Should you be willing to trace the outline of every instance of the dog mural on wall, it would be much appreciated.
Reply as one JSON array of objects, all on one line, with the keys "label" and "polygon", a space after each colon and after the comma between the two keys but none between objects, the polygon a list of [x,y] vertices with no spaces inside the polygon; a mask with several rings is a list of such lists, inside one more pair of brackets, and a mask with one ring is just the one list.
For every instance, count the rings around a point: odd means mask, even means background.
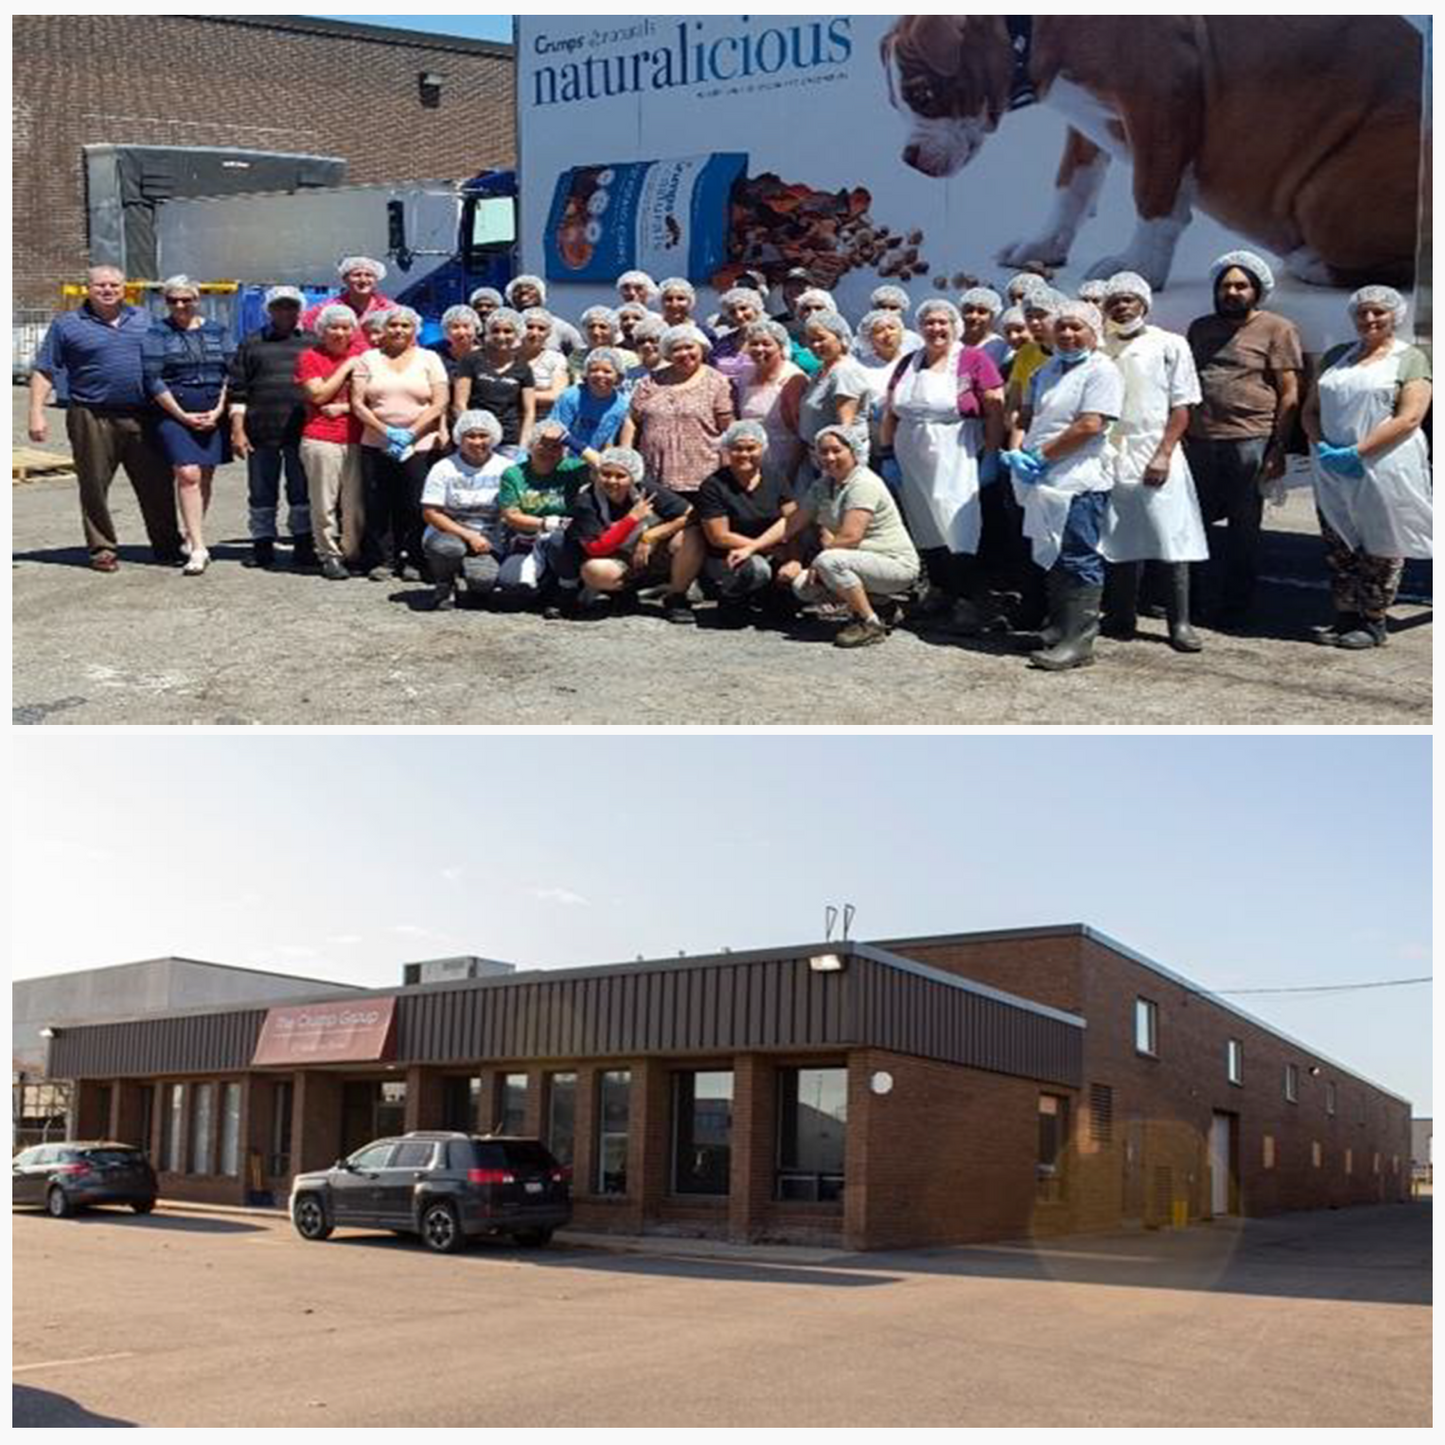
[{"label": "dog mural on wall", "polygon": [[1116,157],[1131,163],[1137,228],[1126,248],[1089,266],[1089,279],[1134,270],[1159,289],[1167,283],[1176,246],[1197,207],[1232,231],[1280,255],[1288,272],[1310,284],[1351,287],[1367,282],[1412,285],[1417,241],[1423,41],[1415,27],[1398,16],[925,16],[902,16],[880,42],[891,102],[910,124],[902,160],[925,175],[942,178],[959,172],[1012,110],[1039,103],[1060,115],[1069,125],[1050,213],[1038,233],[1005,246],[996,259],[1014,267],[1040,260],[1056,267],[1066,263],[1080,226],[1093,215],[1108,166]]}]

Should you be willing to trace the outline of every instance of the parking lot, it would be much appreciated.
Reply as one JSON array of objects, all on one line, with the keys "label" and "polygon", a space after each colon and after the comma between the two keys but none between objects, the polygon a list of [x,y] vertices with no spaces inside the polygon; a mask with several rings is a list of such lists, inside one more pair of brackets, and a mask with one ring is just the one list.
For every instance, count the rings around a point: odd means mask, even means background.
[{"label": "parking lot", "polygon": [[[1167,647],[1163,621],[1145,620],[1139,642],[1099,642],[1097,666],[1058,676],[1031,669],[1000,640],[961,641],[900,630],[883,646],[845,653],[829,646],[829,626],[723,632],[708,628],[712,608],[700,606],[698,627],[669,626],[656,610],[595,623],[544,622],[539,615],[416,611],[429,589],[416,584],[328,583],[314,575],[247,570],[238,564],[247,553],[244,466],[219,469],[211,523],[215,565],[200,579],[183,579],[175,568],[150,565],[134,496],[122,475],[111,492],[122,540],[121,572],[107,577],[88,570],[73,481],[41,480],[14,487],[13,652],[15,721],[33,724],[839,724],[1428,725],[1431,720],[1431,638],[1428,564],[1411,563],[1388,648],[1355,654],[1309,645],[1308,628],[1330,616],[1318,530],[1307,485],[1296,485],[1285,508],[1267,514],[1259,629],[1246,636],[1203,631],[1205,652],[1183,657]],[[51,438],[64,442],[63,414],[51,411]],[[17,435],[26,423],[16,388]]]},{"label": "parking lot", "polygon": [[413,1241],[352,1231],[308,1245],[278,1215],[162,1210],[144,1219],[113,1209],[59,1222],[34,1211],[14,1214],[14,1424],[209,1426],[1428,1426],[1430,1422],[1430,1205],[1418,1203],[1203,1225],[1186,1231],[886,1254],[697,1247],[650,1238],[634,1253],[563,1243],[540,1253],[484,1242],[455,1257],[429,1255]]}]

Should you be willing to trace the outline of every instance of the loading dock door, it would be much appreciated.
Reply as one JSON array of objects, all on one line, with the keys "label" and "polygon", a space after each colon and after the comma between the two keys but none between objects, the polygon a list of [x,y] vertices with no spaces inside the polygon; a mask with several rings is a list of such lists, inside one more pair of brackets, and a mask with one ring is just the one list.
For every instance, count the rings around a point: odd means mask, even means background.
[{"label": "loading dock door", "polygon": [[1210,1136],[1211,1200],[1211,1213],[1216,1216],[1226,1215],[1230,1212],[1229,1197],[1231,1142],[1233,1120],[1231,1115],[1215,1113],[1213,1117]]}]

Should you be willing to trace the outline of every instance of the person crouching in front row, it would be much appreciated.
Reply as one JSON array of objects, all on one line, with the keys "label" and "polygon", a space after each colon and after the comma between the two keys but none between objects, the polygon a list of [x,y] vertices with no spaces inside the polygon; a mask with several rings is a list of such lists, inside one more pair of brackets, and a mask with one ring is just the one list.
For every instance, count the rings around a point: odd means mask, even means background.
[{"label": "person crouching in front row", "polygon": [[497,583],[504,546],[504,532],[499,505],[501,478],[511,465],[510,459],[494,451],[502,437],[502,425],[489,411],[472,409],[459,416],[452,429],[456,452],[438,462],[428,471],[421,497],[421,510],[425,528],[421,544],[435,585],[426,610],[452,609],[457,586],[460,580],[469,597],[480,598],[490,594]]}]

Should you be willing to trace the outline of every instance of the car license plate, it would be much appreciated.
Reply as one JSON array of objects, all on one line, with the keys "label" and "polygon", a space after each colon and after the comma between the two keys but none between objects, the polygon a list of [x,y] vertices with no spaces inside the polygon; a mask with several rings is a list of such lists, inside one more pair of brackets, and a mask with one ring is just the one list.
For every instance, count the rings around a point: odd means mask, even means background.
[{"label": "car license plate", "polygon": [[541,1182],[530,1181],[525,1183],[525,1191],[529,1194],[540,1194],[543,1190],[543,1186]]}]

